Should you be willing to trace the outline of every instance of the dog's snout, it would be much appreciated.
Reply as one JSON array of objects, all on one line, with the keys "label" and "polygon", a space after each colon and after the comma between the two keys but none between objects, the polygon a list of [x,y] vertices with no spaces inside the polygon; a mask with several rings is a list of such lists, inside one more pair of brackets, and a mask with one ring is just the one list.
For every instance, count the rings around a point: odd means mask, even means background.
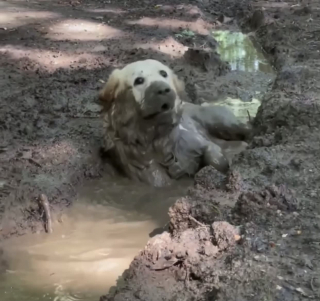
[{"label": "dog's snout", "polygon": [[154,116],[160,113],[169,112],[174,108],[176,98],[176,94],[174,90],[167,82],[161,81],[155,81],[150,84],[145,93],[145,99],[143,105],[143,114],[146,116]]},{"label": "dog's snout", "polygon": [[160,96],[162,95],[164,96],[170,93],[171,91],[171,89],[168,83],[161,81],[154,81],[149,87],[150,90],[153,90],[153,93]]},{"label": "dog's snout", "polygon": [[166,88],[162,88],[157,91],[157,94],[160,95],[164,95],[170,93],[171,89],[168,87],[164,87]]}]

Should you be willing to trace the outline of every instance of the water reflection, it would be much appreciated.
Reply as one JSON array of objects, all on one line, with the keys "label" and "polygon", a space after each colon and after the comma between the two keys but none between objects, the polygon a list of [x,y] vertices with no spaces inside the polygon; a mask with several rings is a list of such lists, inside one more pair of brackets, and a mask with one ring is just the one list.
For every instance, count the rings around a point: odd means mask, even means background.
[{"label": "water reflection", "polygon": [[255,48],[252,42],[248,36],[240,32],[233,32],[225,30],[227,31],[215,31],[212,33],[213,37],[219,42],[218,51],[222,59],[229,62],[232,70],[236,70],[250,72],[260,71],[266,73],[274,73],[272,68],[264,56],[262,52]]},{"label": "water reflection", "polygon": [[151,232],[156,228],[163,226],[168,220],[167,210],[179,196],[185,195],[191,180],[182,181],[169,188],[163,189],[155,188],[121,178],[111,178],[107,177],[88,183],[80,192],[80,196],[76,204],[65,215],[61,217],[62,223],[56,222],[54,226],[54,233],[50,235],[44,234],[24,236],[3,242],[0,246],[4,251],[3,257],[8,264],[0,278],[0,287],[1,301],[34,301],[38,300],[65,301],[77,300],[96,301],[112,286],[134,258],[145,245]]}]

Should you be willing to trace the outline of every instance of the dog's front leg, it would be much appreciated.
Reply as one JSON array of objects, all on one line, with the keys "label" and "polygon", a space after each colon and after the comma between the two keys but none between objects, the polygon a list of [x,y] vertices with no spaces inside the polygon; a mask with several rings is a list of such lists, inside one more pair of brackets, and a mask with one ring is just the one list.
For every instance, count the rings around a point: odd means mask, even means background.
[{"label": "dog's front leg", "polygon": [[219,171],[223,173],[226,173],[229,169],[230,165],[228,160],[224,155],[221,148],[217,145],[215,143],[211,143],[205,148],[203,156],[204,165],[207,166],[211,165],[212,166]]},{"label": "dog's front leg", "polygon": [[216,138],[233,141],[243,141],[249,139],[251,135],[251,125],[240,122],[230,109],[226,108],[228,107],[211,105],[206,107],[189,104],[185,104],[185,114],[189,116],[194,120],[200,124],[210,135]]},{"label": "dog's front leg", "polygon": [[185,169],[181,166],[179,162],[174,162],[176,163],[171,164],[168,169],[168,173],[171,178],[176,180],[180,178],[186,174]]}]

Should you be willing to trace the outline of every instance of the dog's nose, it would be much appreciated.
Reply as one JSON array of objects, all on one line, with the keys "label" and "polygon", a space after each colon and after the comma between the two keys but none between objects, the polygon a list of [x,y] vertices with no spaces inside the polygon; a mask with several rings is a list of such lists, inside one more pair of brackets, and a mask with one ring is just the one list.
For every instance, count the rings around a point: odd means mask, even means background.
[{"label": "dog's nose", "polygon": [[169,94],[172,91],[168,83],[161,81],[156,81],[152,83],[151,84],[149,87],[155,94],[161,96],[161,95],[165,96]]},{"label": "dog's nose", "polygon": [[163,103],[161,107],[161,109],[163,112],[166,111],[170,110],[172,106],[171,107],[170,103]]},{"label": "dog's nose", "polygon": [[165,82],[161,81],[152,82],[145,92],[145,97],[143,112],[144,116],[152,116],[152,115],[170,111],[174,108],[175,104],[176,97],[177,97],[175,92],[173,88],[171,88],[169,84]]},{"label": "dog's nose", "polygon": [[168,87],[164,87],[166,88],[158,89],[157,94],[160,95],[164,95],[170,93],[171,89]]}]

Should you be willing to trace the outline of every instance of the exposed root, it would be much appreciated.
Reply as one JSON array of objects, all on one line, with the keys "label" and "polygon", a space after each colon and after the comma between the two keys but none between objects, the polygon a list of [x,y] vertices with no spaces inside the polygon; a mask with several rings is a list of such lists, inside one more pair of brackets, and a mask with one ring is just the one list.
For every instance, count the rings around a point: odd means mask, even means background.
[{"label": "exposed root", "polygon": [[187,265],[183,265],[185,266],[186,273],[184,281],[184,283],[187,289],[189,286],[189,276],[190,272],[189,271],[189,267]]},{"label": "exposed root", "polygon": [[193,217],[189,215],[189,217],[188,218],[193,221],[201,227],[204,228],[208,228],[209,226],[202,223],[198,221]]}]

